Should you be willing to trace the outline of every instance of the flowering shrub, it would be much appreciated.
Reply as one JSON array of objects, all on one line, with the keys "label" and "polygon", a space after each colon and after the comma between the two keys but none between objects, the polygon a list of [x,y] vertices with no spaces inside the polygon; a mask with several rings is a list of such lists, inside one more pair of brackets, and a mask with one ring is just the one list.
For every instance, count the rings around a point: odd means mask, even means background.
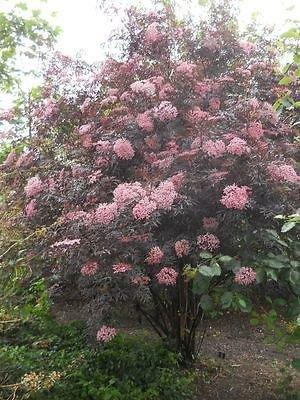
[{"label": "flowering shrub", "polygon": [[[276,53],[260,43],[245,47],[235,28],[227,8],[213,6],[209,24],[202,21],[198,28],[181,21],[179,30],[171,7],[157,13],[144,13],[131,8],[128,12],[128,20],[122,32],[124,53],[120,60],[108,59],[85,83],[83,89],[71,95],[68,88],[63,91],[61,74],[80,66],[61,55],[59,61],[65,68],[51,67],[46,77],[47,107],[41,104],[37,107],[33,121],[33,134],[30,144],[31,163],[17,162],[11,154],[3,166],[8,181],[24,200],[23,222],[33,229],[44,228],[44,238],[33,244],[34,250],[47,266],[55,270],[58,288],[77,279],[81,295],[90,300],[89,309],[101,308],[103,322],[111,325],[109,314],[110,308],[127,301],[136,307],[160,335],[172,340],[185,357],[190,358],[195,351],[197,327],[212,304],[229,304],[229,297],[211,296],[215,288],[253,284],[257,275],[246,259],[241,259],[239,241],[242,226],[246,223],[250,232],[269,221],[279,212],[289,212],[295,208],[297,176],[293,159],[295,130],[291,129],[272,110],[271,105],[277,96]],[[217,250],[229,255],[230,263],[216,257]],[[195,267],[206,254],[211,264]],[[206,32],[200,41],[197,31]],[[240,305],[246,310],[245,301],[241,298]],[[109,333],[98,337],[110,338]],[[95,286],[89,286],[92,278]]]}]

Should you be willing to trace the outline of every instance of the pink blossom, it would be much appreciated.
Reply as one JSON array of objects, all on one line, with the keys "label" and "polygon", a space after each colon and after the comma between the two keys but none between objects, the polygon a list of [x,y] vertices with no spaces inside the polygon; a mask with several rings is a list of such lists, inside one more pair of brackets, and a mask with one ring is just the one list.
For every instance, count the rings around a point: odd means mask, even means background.
[{"label": "pink blossom", "polygon": [[113,272],[114,274],[123,273],[130,271],[133,269],[133,266],[127,263],[117,263],[112,266]]},{"label": "pink blossom", "polygon": [[158,96],[160,101],[161,100],[165,100],[169,99],[172,94],[173,94],[175,90],[173,86],[171,84],[167,83],[168,84],[163,85],[159,91]]},{"label": "pink blossom", "polygon": [[171,181],[163,181],[165,182],[161,182],[157,188],[153,190],[150,196],[150,199],[155,202],[156,205],[158,209],[162,209],[169,210],[171,207],[174,201],[177,196],[177,193],[173,184]]},{"label": "pink blossom", "polygon": [[300,181],[300,177],[292,166],[287,164],[278,165],[275,163],[271,163],[268,167],[267,165],[267,170],[269,174],[272,178],[273,180],[281,182],[285,182],[284,181],[292,183],[296,183]]},{"label": "pink blossom", "polygon": [[125,91],[120,97],[120,101],[121,101],[126,104],[132,102],[134,98],[132,94],[132,93],[128,92],[130,91]]},{"label": "pink blossom", "polygon": [[24,189],[25,192],[27,197],[33,197],[37,195],[43,191],[44,189],[44,185],[37,175],[36,176],[29,179]]},{"label": "pink blossom", "polygon": [[78,133],[81,135],[85,135],[90,134],[94,131],[95,127],[93,123],[90,123],[83,125],[78,128]]},{"label": "pink blossom", "polygon": [[185,179],[186,174],[183,172],[179,172],[176,174],[171,176],[169,179],[173,184],[176,191],[180,189],[182,186]]},{"label": "pink blossom", "polygon": [[248,55],[254,50],[255,46],[253,43],[245,41],[246,42],[240,42],[240,46],[243,51]]},{"label": "pink blossom", "polygon": [[188,78],[193,78],[194,71],[196,67],[196,65],[195,64],[184,61],[183,61],[176,67],[176,71],[180,74],[185,76]]},{"label": "pink blossom", "polygon": [[56,100],[50,98],[45,100],[43,107],[41,107],[40,112],[41,110],[41,114],[40,114],[42,118],[50,118],[54,116],[58,113],[59,110],[58,105]]},{"label": "pink blossom", "polygon": [[201,137],[196,137],[198,138],[195,138],[191,144],[191,149],[198,149],[202,148],[202,144],[203,140]]},{"label": "pink blossom", "polygon": [[90,185],[91,184],[93,184],[100,180],[100,179],[103,175],[101,171],[96,171],[94,172],[90,175],[88,177]]},{"label": "pink blossom", "polygon": [[216,218],[212,217],[204,217],[203,220],[203,228],[208,231],[215,231],[218,227],[219,224]]},{"label": "pink blossom", "polygon": [[160,121],[164,122],[172,120],[176,118],[178,114],[178,111],[176,107],[172,105],[172,103],[168,101],[162,101],[159,105],[159,106],[154,108],[153,110],[154,112],[154,116],[160,120]]},{"label": "pink blossom", "polygon": [[119,214],[118,205],[115,203],[103,203],[99,204],[93,216],[95,222],[105,225],[107,225],[114,221]]},{"label": "pink blossom", "polygon": [[147,80],[143,81],[137,81],[131,84],[130,87],[133,92],[139,94],[143,94],[148,97],[150,97],[154,96],[156,92],[156,88],[154,84]]},{"label": "pink blossom", "polygon": [[141,184],[137,182],[133,182],[135,183],[127,183],[119,184],[115,189],[113,192],[114,202],[122,206],[126,204],[129,204],[136,200],[138,200],[146,195],[146,191],[142,188]]},{"label": "pink blossom", "polygon": [[132,210],[134,218],[140,220],[149,219],[152,214],[157,208],[157,206],[155,202],[151,200],[146,196],[137,203]]},{"label": "pink blossom", "polygon": [[220,106],[221,103],[219,98],[213,98],[211,99],[210,99],[209,103],[209,107],[213,110],[219,110]]},{"label": "pink blossom", "polygon": [[204,96],[211,91],[212,87],[213,86],[209,83],[205,82],[197,82],[195,86],[195,90],[196,94],[197,94],[202,97],[203,96]]},{"label": "pink blossom", "polygon": [[3,110],[5,111],[0,112],[0,120],[4,120],[9,122],[10,121],[15,117],[15,114],[13,109],[9,109],[7,110]]},{"label": "pink blossom", "polygon": [[190,248],[189,242],[187,240],[183,239],[182,240],[176,241],[174,246],[175,250],[175,252],[178,258],[181,258],[188,255]]},{"label": "pink blossom", "polygon": [[97,341],[100,341],[106,343],[112,340],[117,334],[117,330],[114,328],[104,325],[103,325],[97,333]]},{"label": "pink blossom", "polygon": [[86,276],[90,276],[95,274],[98,268],[98,266],[97,262],[93,261],[88,261],[81,269],[80,271],[82,275]]},{"label": "pink blossom", "polygon": [[241,267],[235,274],[235,279],[234,277],[235,282],[241,285],[247,286],[256,281],[256,272],[251,268],[253,267]]},{"label": "pink blossom", "polygon": [[23,167],[29,167],[33,164],[34,160],[34,158],[31,152],[25,152],[21,154],[18,159],[15,166],[18,168]]},{"label": "pink blossom", "polygon": [[257,122],[251,122],[248,127],[247,132],[249,137],[255,140],[256,140],[260,139],[263,135],[263,130],[262,125],[260,121],[255,121]]},{"label": "pink blossom", "polygon": [[113,147],[113,149],[118,158],[125,160],[129,160],[133,158],[135,153],[133,148],[129,140],[125,139],[117,139]]},{"label": "pink blossom", "polygon": [[80,109],[82,113],[83,114],[87,114],[89,111],[91,106],[92,100],[90,98],[86,98],[80,107]]},{"label": "pink blossom", "polygon": [[243,210],[246,206],[249,200],[249,193],[251,193],[251,189],[247,186],[243,186],[239,187],[235,184],[228,186],[225,187],[223,191],[223,195],[220,201],[226,208],[229,208]]},{"label": "pink blossom", "polygon": [[170,267],[165,267],[161,269],[159,273],[156,274],[156,277],[159,284],[163,285],[172,286],[176,285],[176,281],[177,279],[178,273],[174,268]]},{"label": "pink blossom", "polygon": [[209,115],[210,114],[206,112],[201,110],[200,107],[196,106],[195,106],[186,114],[186,118],[188,122],[189,122],[192,124],[196,124],[208,119]]},{"label": "pink blossom", "polygon": [[141,114],[138,114],[136,120],[136,121],[139,127],[147,132],[152,132],[154,128],[154,124],[149,112],[145,112]]},{"label": "pink blossom", "polygon": [[151,248],[146,259],[145,260],[146,263],[152,265],[159,264],[161,261],[164,255],[163,251],[157,246],[156,246],[152,248]]},{"label": "pink blossom", "polygon": [[95,163],[98,167],[106,167],[109,163],[109,159],[107,157],[103,157],[101,156],[96,158]]},{"label": "pink blossom", "polygon": [[110,141],[106,140],[100,140],[92,144],[95,146],[97,152],[102,153],[106,153],[110,151],[111,149],[111,145]]},{"label": "pink blossom", "polygon": [[208,233],[207,233],[203,235],[199,235],[197,238],[197,243],[198,247],[202,250],[206,250],[213,251],[219,248],[220,246],[220,241],[215,235]]},{"label": "pink blossom", "polygon": [[4,166],[9,167],[13,166],[16,162],[18,158],[16,153],[13,149],[7,156],[3,164]]},{"label": "pink blossom", "polygon": [[156,22],[152,22],[147,28],[144,35],[144,39],[145,43],[151,45],[157,42],[161,39],[161,34],[158,29],[158,25]]},{"label": "pink blossom", "polygon": [[148,276],[142,275],[139,275],[135,276],[135,277],[131,279],[131,282],[135,284],[135,285],[142,286],[148,285],[150,281],[150,278]]},{"label": "pink blossom", "polygon": [[32,199],[25,207],[25,213],[28,218],[31,218],[35,216],[37,212],[37,203],[36,199]]},{"label": "pink blossom", "polygon": [[100,104],[102,106],[100,107],[105,107],[110,106],[114,104],[118,101],[118,97],[116,96],[108,96],[102,100]]},{"label": "pink blossom", "polygon": [[89,134],[85,135],[81,135],[80,138],[81,143],[84,148],[91,148],[93,147],[92,136]]},{"label": "pink blossom", "polygon": [[51,245],[51,248],[62,247],[67,246],[72,246],[78,244],[80,244],[81,240],[79,239],[68,239],[68,238],[62,241],[56,242],[55,243]]},{"label": "pink blossom", "polygon": [[234,138],[233,138],[227,146],[227,152],[231,154],[238,155],[240,156],[241,155],[250,153],[250,147],[248,146],[246,141],[240,138],[236,137]]},{"label": "pink blossom", "polygon": [[76,221],[85,218],[86,214],[86,212],[82,211],[70,211],[64,216],[63,220],[66,221]]},{"label": "pink blossom", "polygon": [[212,141],[213,140],[209,140],[205,142],[204,141],[202,148],[203,151],[211,157],[216,158],[220,157],[225,154],[226,148],[224,143],[222,140]]}]

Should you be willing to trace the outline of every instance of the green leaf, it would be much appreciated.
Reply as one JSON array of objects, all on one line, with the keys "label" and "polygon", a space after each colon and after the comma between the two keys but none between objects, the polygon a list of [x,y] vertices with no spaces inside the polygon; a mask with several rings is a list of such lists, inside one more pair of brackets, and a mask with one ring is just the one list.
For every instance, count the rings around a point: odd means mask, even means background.
[{"label": "green leaf", "polygon": [[200,303],[201,306],[204,311],[209,311],[213,309],[214,307],[213,301],[210,295],[205,294],[201,296]]},{"label": "green leaf", "polygon": [[233,258],[231,256],[226,255],[219,257],[219,258],[218,260],[223,263],[227,263],[233,260]]},{"label": "green leaf", "polygon": [[240,298],[238,300],[239,305],[243,308],[246,308],[247,306],[246,301],[244,299]]},{"label": "green leaf", "polygon": [[287,85],[291,83],[293,79],[289,76],[286,76],[282,78],[278,83],[280,85]]},{"label": "green leaf", "polygon": [[297,222],[292,221],[288,221],[290,222],[287,222],[282,226],[281,231],[283,233],[287,232],[293,228],[295,227],[296,223]]},{"label": "green leaf", "polygon": [[221,270],[220,265],[214,262],[209,266],[204,265],[199,267],[199,271],[202,275],[210,277],[216,276],[220,276],[221,274]]},{"label": "green leaf", "polygon": [[291,365],[293,368],[298,370],[299,372],[300,370],[300,359],[298,358],[294,358],[291,363]]},{"label": "green leaf", "polygon": [[220,301],[223,309],[224,307],[225,309],[230,307],[232,303],[233,297],[233,293],[228,291],[222,295]]},{"label": "green leaf", "polygon": [[259,323],[259,319],[255,318],[251,318],[253,319],[250,319],[250,324],[253,326],[257,326]]},{"label": "green leaf", "polygon": [[198,272],[194,280],[193,281],[193,289],[192,287],[193,293],[200,295],[204,293],[208,290],[209,286],[210,280],[208,277],[204,276],[199,273]]},{"label": "green leaf", "polygon": [[213,255],[211,253],[207,252],[202,252],[199,254],[200,258],[205,259],[209,259],[213,257]]}]

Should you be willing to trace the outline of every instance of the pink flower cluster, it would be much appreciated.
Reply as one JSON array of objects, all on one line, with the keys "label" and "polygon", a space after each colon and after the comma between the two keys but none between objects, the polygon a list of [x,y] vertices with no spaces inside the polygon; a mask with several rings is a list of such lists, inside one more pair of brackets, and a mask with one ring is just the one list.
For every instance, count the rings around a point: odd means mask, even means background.
[{"label": "pink flower cluster", "polygon": [[206,250],[213,251],[219,248],[220,246],[220,241],[215,235],[208,233],[207,233],[203,235],[199,235],[197,238],[197,243],[198,247],[202,250]]},{"label": "pink flower cluster", "polygon": [[135,219],[140,220],[149,219],[153,212],[157,209],[157,205],[154,201],[149,199],[150,198],[146,196],[138,202],[134,207],[132,211]]},{"label": "pink flower cluster", "polygon": [[241,285],[247,286],[256,281],[256,272],[250,267],[241,267],[235,274],[235,279],[234,277],[235,282]]},{"label": "pink flower cluster", "polygon": [[152,22],[147,28],[144,35],[144,42],[149,45],[151,45],[157,42],[161,39],[161,34],[158,29],[158,25],[156,22]]},{"label": "pink flower cluster", "polygon": [[246,141],[240,138],[236,137],[234,138],[233,138],[227,146],[227,152],[234,155],[241,155],[250,153],[250,147],[248,146]]},{"label": "pink flower cluster", "polygon": [[176,281],[177,279],[178,273],[174,268],[170,267],[165,267],[161,269],[159,273],[156,274],[156,277],[159,284],[163,285],[172,286],[176,285]]},{"label": "pink flower cluster", "polygon": [[154,116],[161,121],[164,122],[172,120],[176,118],[178,114],[178,111],[176,107],[172,105],[172,103],[168,101],[162,101],[159,105],[153,109],[154,112]]},{"label": "pink flower cluster", "polygon": [[278,165],[275,163],[271,163],[267,168],[267,170],[269,174],[273,180],[281,182],[285,182],[296,183],[300,181],[300,177],[292,166],[287,164]]},{"label": "pink flower cluster", "polygon": [[155,95],[156,91],[156,86],[148,80],[144,80],[146,81],[137,81],[131,84],[130,87],[133,92],[137,94],[142,94],[148,97],[151,97]]},{"label": "pink flower cluster", "polygon": [[221,103],[220,99],[215,97],[213,98],[211,98],[209,102],[209,106],[211,110],[215,110],[213,111],[219,110]]},{"label": "pink flower cluster", "polygon": [[151,248],[145,261],[147,264],[152,265],[159,264],[161,261],[164,255],[163,251],[157,246]]},{"label": "pink flower cluster", "polygon": [[154,128],[154,124],[149,112],[143,112],[145,113],[138,114],[136,120],[137,123],[140,128],[147,132],[152,132]]},{"label": "pink flower cluster", "polygon": [[3,163],[4,166],[9,167],[13,166],[16,162],[18,158],[18,157],[15,151],[13,149],[7,156],[4,162]]},{"label": "pink flower cluster", "polygon": [[216,158],[220,157],[225,154],[226,148],[224,142],[221,140],[214,141],[210,140],[209,140],[205,142],[204,142],[202,147],[203,151],[211,157]]},{"label": "pink flower cluster", "polygon": [[81,135],[86,135],[92,133],[95,128],[94,124],[92,123],[87,123],[89,124],[81,125],[78,129],[78,133]]},{"label": "pink flower cluster", "polygon": [[123,183],[118,185],[113,192],[113,194],[114,202],[121,206],[132,203],[134,200],[138,200],[141,198],[146,196],[146,191],[144,190],[139,182],[135,182],[133,183]]},{"label": "pink flower cluster", "polygon": [[112,340],[117,334],[117,330],[114,328],[104,325],[103,325],[97,333],[96,337],[98,342],[99,341],[106,343]]},{"label": "pink flower cluster", "polygon": [[195,67],[196,69],[196,65],[195,64],[184,61],[183,61],[176,67],[176,71],[180,74],[183,75],[188,78],[193,78]]},{"label": "pink flower cluster", "polygon": [[135,153],[133,148],[129,140],[125,139],[117,139],[113,147],[113,149],[118,158],[122,159],[123,160],[129,160],[133,158]]},{"label": "pink flower cluster", "polygon": [[98,268],[98,266],[97,262],[93,261],[88,261],[81,269],[81,274],[85,276],[90,276],[95,274]]},{"label": "pink flower cluster", "polygon": [[247,186],[243,186],[239,187],[235,184],[228,186],[225,187],[223,191],[223,195],[221,198],[220,202],[227,208],[243,210],[246,206],[249,200],[249,193],[251,193],[251,189]]},{"label": "pink flower cluster", "polygon": [[202,81],[204,82],[197,82],[194,89],[196,93],[197,94],[202,97],[203,96],[204,96],[209,92],[211,91],[212,87],[212,85],[210,83],[206,82]]},{"label": "pink flower cluster", "polygon": [[133,269],[133,266],[127,263],[117,263],[112,266],[113,272],[114,274],[123,273],[130,271]]},{"label": "pink flower cluster", "polygon": [[212,217],[204,217],[203,220],[203,228],[208,231],[215,231],[218,227],[219,224],[216,218]]},{"label": "pink flower cluster", "polygon": [[202,108],[199,108],[201,107],[195,106],[186,114],[186,118],[188,122],[189,122],[192,124],[196,124],[201,122],[207,119],[209,115],[208,113],[200,109]]},{"label": "pink flower cluster", "polygon": [[91,216],[91,220],[104,225],[107,225],[114,221],[115,219],[119,214],[118,205],[115,203],[103,203],[99,204],[96,210]]},{"label": "pink flower cluster", "polygon": [[257,122],[251,122],[248,127],[247,132],[249,137],[255,140],[256,140],[260,139],[263,135],[263,130],[262,125],[260,121],[255,121]]},{"label": "pink flower cluster", "polygon": [[28,218],[32,218],[36,215],[37,211],[37,203],[36,199],[32,199],[25,207],[25,213]]},{"label": "pink flower cluster", "polygon": [[160,183],[158,187],[152,191],[150,198],[156,203],[157,208],[162,209],[169,210],[174,202],[177,196],[177,193],[175,189],[174,184],[170,181],[165,181]]},{"label": "pink flower cluster", "polygon": [[15,116],[14,110],[12,109],[7,109],[9,110],[5,110],[1,112],[0,113],[0,120],[11,121]]},{"label": "pink flower cluster", "polygon": [[181,258],[188,255],[190,248],[190,246],[188,240],[182,239],[183,240],[176,241],[174,246],[175,252],[178,258]]},{"label": "pink flower cluster", "polygon": [[27,197],[33,197],[37,195],[43,191],[44,189],[44,185],[42,181],[40,180],[38,176],[36,176],[29,179],[24,189],[25,192]]}]

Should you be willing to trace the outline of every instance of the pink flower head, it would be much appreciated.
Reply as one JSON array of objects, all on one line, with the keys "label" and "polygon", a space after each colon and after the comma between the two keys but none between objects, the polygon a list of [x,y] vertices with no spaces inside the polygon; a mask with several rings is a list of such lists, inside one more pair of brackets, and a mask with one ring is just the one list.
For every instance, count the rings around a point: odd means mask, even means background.
[{"label": "pink flower head", "polygon": [[164,122],[172,120],[176,118],[178,114],[178,111],[176,107],[172,105],[172,103],[168,101],[162,101],[159,105],[159,106],[154,108],[153,110],[154,112],[154,116],[161,121]]},{"label": "pink flower head", "polygon": [[171,207],[174,201],[177,196],[177,193],[173,184],[171,181],[163,181],[165,182],[161,182],[157,188],[153,190],[150,197],[152,201],[154,201],[158,209],[162,209],[169,210]]},{"label": "pink flower head", "polygon": [[152,22],[147,28],[144,35],[144,42],[149,45],[151,45],[159,41],[161,37],[161,34],[158,29],[158,25],[156,22]]},{"label": "pink flower head", "polygon": [[269,174],[273,180],[281,182],[285,182],[296,183],[300,181],[300,177],[292,166],[287,164],[278,165],[275,163],[271,163],[267,168],[267,170]]},{"label": "pink flower head", "polygon": [[89,134],[85,135],[81,135],[80,138],[81,143],[83,147],[89,149],[93,147],[92,136]]},{"label": "pink flower head", "polygon": [[173,94],[175,90],[174,88],[171,84],[167,83],[161,87],[158,94],[159,100],[165,100],[169,99],[172,94]]},{"label": "pink flower head", "polygon": [[177,279],[178,273],[174,268],[170,267],[165,267],[161,269],[159,273],[156,274],[156,277],[159,284],[163,285],[172,286],[176,285],[176,281]]},{"label": "pink flower head", "polygon": [[145,260],[146,263],[152,265],[159,264],[161,261],[164,255],[163,251],[157,246],[156,246],[152,248],[151,248],[146,259]]},{"label": "pink flower head", "polygon": [[118,207],[119,206],[115,203],[101,203],[103,204],[99,204],[93,216],[95,222],[105,225],[107,225],[114,221],[119,214]]},{"label": "pink flower head", "polygon": [[86,98],[80,107],[80,109],[82,113],[83,114],[87,114],[89,112],[91,105],[92,102],[90,98]]},{"label": "pink flower head", "polygon": [[36,215],[37,211],[37,204],[36,199],[32,199],[25,207],[25,213],[28,218],[32,218]]},{"label": "pink flower head", "polygon": [[236,283],[246,286],[252,284],[256,279],[256,272],[250,267],[242,267],[235,273],[235,277],[234,279]]},{"label": "pink flower head", "polygon": [[114,328],[104,325],[99,329],[96,337],[98,342],[99,341],[106,343],[112,340],[117,334],[117,330]]},{"label": "pink flower head", "polygon": [[127,263],[117,263],[112,266],[113,272],[114,274],[123,273],[130,271],[133,269],[133,266]]},{"label": "pink flower head", "polygon": [[255,121],[257,122],[251,122],[248,127],[247,132],[249,137],[255,140],[256,140],[260,139],[263,135],[263,130],[262,125],[260,121]]},{"label": "pink flower head", "polygon": [[175,189],[175,190],[179,190],[182,186],[186,176],[187,175],[183,172],[178,172],[177,174],[173,175],[168,180],[172,182]]},{"label": "pink flower head", "polygon": [[207,233],[203,235],[199,235],[197,238],[197,243],[198,247],[202,250],[206,250],[213,251],[219,248],[220,246],[220,241],[215,235],[208,233]]},{"label": "pink flower head", "polygon": [[114,202],[121,206],[132,203],[133,201],[138,200],[146,195],[146,191],[142,188],[141,184],[137,182],[133,182],[135,183],[123,183],[118,185],[113,192]]},{"label": "pink flower head", "polygon": [[216,218],[212,217],[204,217],[203,220],[203,228],[208,231],[215,231],[218,227],[219,224]]},{"label": "pink flower head", "polygon": [[133,213],[133,217],[138,220],[142,220],[150,218],[152,214],[157,208],[156,202],[153,201],[148,198],[149,197],[145,197],[139,201],[134,207],[132,211]]},{"label": "pink flower head", "polygon": [[130,87],[133,92],[137,94],[142,94],[148,97],[152,97],[154,96],[156,92],[156,88],[155,84],[152,83],[148,80],[144,80],[146,81],[137,81],[131,84]]},{"label": "pink flower head", "polygon": [[249,200],[249,193],[251,193],[251,189],[247,186],[243,186],[239,187],[235,184],[228,186],[225,187],[223,191],[223,195],[221,198],[220,202],[227,208],[243,210],[246,206]]},{"label": "pink flower head", "polygon": [[254,50],[255,46],[253,43],[245,41],[246,42],[240,42],[240,46],[243,51],[248,55]]},{"label": "pink flower head", "polygon": [[188,255],[190,248],[189,242],[187,240],[183,239],[182,240],[176,241],[174,246],[175,250],[175,252],[178,258],[181,258]]},{"label": "pink flower head", "polygon": [[78,128],[78,132],[80,135],[84,135],[91,134],[95,128],[94,124],[93,123],[90,123],[83,125]]},{"label": "pink flower head", "polygon": [[148,276],[142,275],[138,275],[133,278],[132,278],[131,282],[135,284],[135,285],[142,286],[148,285],[150,281],[150,278]]},{"label": "pink flower head", "polygon": [[15,114],[13,109],[9,109],[7,110],[3,110],[5,111],[0,112],[0,120],[4,120],[9,122],[10,121],[15,117]]},{"label": "pink flower head", "polygon": [[246,141],[240,138],[236,137],[234,138],[233,138],[227,146],[227,152],[234,155],[241,155],[250,153],[250,147],[248,146]]},{"label": "pink flower head", "polygon": [[95,274],[98,268],[98,266],[97,262],[93,261],[88,261],[81,269],[81,274],[85,276],[90,276]]},{"label": "pink flower head", "polygon": [[113,149],[118,158],[125,160],[129,160],[133,158],[135,153],[133,148],[130,142],[126,139],[117,139],[113,147]]},{"label": "pink flower head", "polygon": [[200,107],[194,106],[186,115],[186,120],[192,124],[196,124],[208,119],[209,115],[210,114],[206,112],[201,110]]},{"label": "pink flower head", "polygon": [[37,195],[43,191],[44,190],[44,186],[42,182],[39,178],[39,177],[36,176],[29,179],[24,189],[25,192],[27,197],[33,197]]},{"label": "pink flower head", "polygon": [[219,110],[220,106],[221,103],[219,98],[215,98],[215,97],[211,99],[210,98],[209,105],[210,109],[215,110]]},{"label": "pink flower head", "polygon": [[102,153],[106,153],[110,151],[111,149],[111,145],[110,141],[106,140],[100,140],[92,144],[95,146],[97,152]]},{"label": "pink flower head", "polygon": [[226,148],[224,142],[221,140],[214,141],[210,140],[209,140],[205,142],[204,142],[202,147],[203,151],[211,157],[216,158],[220,157],[225,154]]},{"label": "pink flower head", "polygon": [[136,120],[136,121],[139,127],[145,131],[148,132],[152,132],[154,129],[154,124],[149,112],[145,112],[141,114],[138,114]]},{"label": "pink flower head", "polygon": [[16,162],[18,158],[16,153],[13,149],[7,156],[3,164],[4,166],[9,167],[13,166]]},{"label": "pink flower head", "polygon": [[212,87],[213,86],[209,83],[205,82],[197,82],[195,86],[195,90],[196,94],[197,94],[202,97],[204,96],[211,91]]},{"label": "pink flower head", "polygon": [[196,67],[196,65],[195,64],[184,61],[182,62],[180,62],[180,63],[176,68],[177,73],[183,75],[188,78],[193,78],[194,71]]}]

